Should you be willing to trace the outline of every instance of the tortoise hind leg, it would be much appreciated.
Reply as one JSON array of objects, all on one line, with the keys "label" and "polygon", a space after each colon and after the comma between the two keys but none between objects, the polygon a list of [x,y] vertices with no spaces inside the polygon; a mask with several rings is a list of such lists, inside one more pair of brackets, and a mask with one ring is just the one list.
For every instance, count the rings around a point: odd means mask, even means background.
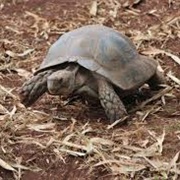
[{"label": "tortoise hind leg", "polygon": [[105,111],[105,112],[111,123],[115,122],[114,121],[119,119],[123,117],[123,116],[127,114],[125,107],[123,103],[120,99],[119,97],[114,90],[111,84],[109,83],[104,79],[98,79],[98,91],[100,102]]},{"label": "tortoise hind leg", "polygon": [[20,95],[21,102],[27,107],[32,105],[39,97],[47,91],[47,77],[54,71],[44,71],[46,72],[42,72],[34,76],[26,82],[25,82],[21,88],[19,93]]},{"label": "tortoise hind leg", "polygon": [[158,70],[156,70],[156,72],[147,82],[152,90],[158,90],[162,87],[159,85],[165,84],[166,81],[164,76],[163,73],[162,73]]}]

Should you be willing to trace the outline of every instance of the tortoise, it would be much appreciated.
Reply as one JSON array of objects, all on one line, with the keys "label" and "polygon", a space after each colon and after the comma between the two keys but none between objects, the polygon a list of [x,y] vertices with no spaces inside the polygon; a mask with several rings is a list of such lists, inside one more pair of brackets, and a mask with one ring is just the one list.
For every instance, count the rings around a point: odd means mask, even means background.
[{"label": "tortoise", "polygon": [[61,95],[67,97],[71,95],[81,95],[87,97],[93,97],[97,98],[104,109],[107,116],[111,123],[127,114],[127,111],[122,101],[122,97],[126,96],[131,94],[145,83],[149,84],[150,88],[157,89],[165,82],[163,74],[158,69],[158,63],[153,59],[139,54],[136,49],[135,46],[128,37],[113,29],[102,25],[87,25],[63,34],[50,48],[40,67],[28,81],[24,83],[20,90],[20,95],[21,101],[26,107],[30,106],[42,95],[46,92],[53,95]]}]

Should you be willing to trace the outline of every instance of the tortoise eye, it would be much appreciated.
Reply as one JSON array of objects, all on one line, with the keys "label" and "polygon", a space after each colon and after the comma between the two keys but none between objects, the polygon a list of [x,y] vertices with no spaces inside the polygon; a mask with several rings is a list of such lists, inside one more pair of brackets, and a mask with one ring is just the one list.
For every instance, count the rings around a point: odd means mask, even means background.
[{"label": "tortoise eye", "polygon": [[58,81],[59,84],[62,84],[63,82],[63,78],[60,78]]}]

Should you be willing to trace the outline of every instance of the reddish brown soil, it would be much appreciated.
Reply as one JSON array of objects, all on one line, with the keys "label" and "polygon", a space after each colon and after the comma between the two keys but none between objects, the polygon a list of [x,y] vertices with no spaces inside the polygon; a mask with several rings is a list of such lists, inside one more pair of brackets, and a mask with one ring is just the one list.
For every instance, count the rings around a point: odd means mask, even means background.
[{"label": "reddish brown soil", "polygon": [[[18,0],[13,3],[10,1],[2,1],[4,6],[0,12],[0,39],[7,39],[10,41],[18,42],[18,45],[0,42],[2,55],[7,50],[12,50],[16,48],[16,52],[22,52],[22,44],[27,45],[28,48],[35,48],[34,54],[29,59],[13,59],[15,67],[22,68],[32,72],[39,64],[45,55],[50,43],[54,42],[60,35],[56,32],[64,29],[67,31],[76,27],[87,24],[92,23],[91,16],[88,14],[91,1],[66,0],[26,0]],[[26,144],[16,144],[13,148],[13,152],[17,157],[21,157],[24,164],[30,163],[42,169],[38,172],[24,171],[21,180],[75,180],[116,179],[111,174],[101,167],[89,173],[89,166],[85,167],[86,162],[86,158],[76,158],[72,156],[67,156],[64,163],[62,160],[55,157],[51,150],[40,149],[38,146],[30,146]],[[175,98],[166,97],[166,105],[163,106],[163,110],[154,115],[148,116],[145,122],[136,121],[132,121],[122,127],[126,132],[144,127],[161,133],[164,127],[167,134],[164,145],[163,158],[171,158],[180,150],[180,141],[174,132],[180,131],[180,91],[178,88],[173,91]],[[132,7],[136,10],[141,10],[141,15],[136,20],[130,18],[126,15],[118,16],[120,25],[114,25],[112,20],[107,18],[104,24],[113,27],[115,26],[118,30],[122,30],[128,33],[130,29],[137,30],[144,32],[148,27],[159,24],[162,22],[164,16],[180,14],[180,3],[176,0],[172,1],[170,6],[166,0],[153,0],[149,1],[145,0]],[[108,122],[101,107],[92,105],[88,106],[79,99],[66,107],[59,106],[59,99],[46,95],[33,106],[33,109],[43,111],[49,114],[78,119],[82,124],[87,122],[91,123],[92,127],[96,129],[104,129]],[[52,26],[59,21],[58,30],[50,31],[48,40],[43,36],[37,40],[31,30],[34,18],[25,16],[25,11],[31,12],[49,21]],[[25,79],[12,71],[2,70],[2,79],[0,73],[0,84],[8,88],[14,88],[14,93],[18,95],[17,90],[21,86]],[[158,56],[163,60],[160,62],[166,73],[170,69],[180,79],[180,66],[178,65],[168,57],[164,57]],[[169,37],[164,43],[163,49],[167,49],[178,56],[180,47],[180,40]],[[0,179],[5,180],[16,179],[11,172],[0,167]],[[160,49],[163,42],[155,41],[144,42],[145,47],[152,46]],[[2,105],[8,108],[12,108],[13,100],[7,98]],[[65,122],[60,124],[57,120],[57,127],[60,131],[66,128],[70,122]],[[134,138],[140,139],[145,139],[143,132],[139,131]],[[158,16],[148,13],[154,9]],[[21,33],[16,33],[11,30],[8,30],[8,26]],[[75,23],[69,25],[70,29],[66,28],[69,21]],[[122,7],[118,13],[128,10]],[[37,136],[41,137],[41,134],[32,134],[32,136]],[[12,60],[10,57],[6,64],[10,63]],[[132,113],[130,119],[137,115]],[[157,102],[152,102],[148,107],[155,104]],[[121,128],[119,124],[116,128]],[[20,132],[24,134],[29,132]],[[112,133],[111,129],[108,133]],[[37,32],[39,37],[40,32]],[[170,84],[173,82],[167,82]],[[103,136],[106,132],[100,136]],[[16,134],[20,136],[22,134]],[[135,179],[141,179],[137,177]]]}]

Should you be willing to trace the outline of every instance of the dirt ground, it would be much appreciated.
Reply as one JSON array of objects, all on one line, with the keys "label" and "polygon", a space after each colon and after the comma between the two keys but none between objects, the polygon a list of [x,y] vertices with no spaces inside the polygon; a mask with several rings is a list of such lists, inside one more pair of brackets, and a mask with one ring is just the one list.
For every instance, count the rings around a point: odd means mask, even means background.
[{"label": "dirt ground", "polygon": [[[20,179],[25,180],[82,180],[87,179],[91,180],[118,179],[124,180],[129,179],[137,180],[144,179],[180,179],[180,72],[180,0],[97,0],[48,0],[0,0],[0,144],[0,180]],[[90,104],[80,98],[68,104],[66,99],[51,96],[46,94],[42,97],[31,107],[26,109],[20,102],[18,94],[19,89],[25,80],[29,78],[39,66],[46,54],[49,47],[59,36],[68,31],[89,24],[103,24],[122,32],[132,40],[140,53],[153,57],[159,62],[167,80],[167,85],[161,90],[157,92],[144,88],[142,97],[137,95],[123,100],[129,113],[124,125],[118,124],[110,125],[102,109],[98,103]]]}]

